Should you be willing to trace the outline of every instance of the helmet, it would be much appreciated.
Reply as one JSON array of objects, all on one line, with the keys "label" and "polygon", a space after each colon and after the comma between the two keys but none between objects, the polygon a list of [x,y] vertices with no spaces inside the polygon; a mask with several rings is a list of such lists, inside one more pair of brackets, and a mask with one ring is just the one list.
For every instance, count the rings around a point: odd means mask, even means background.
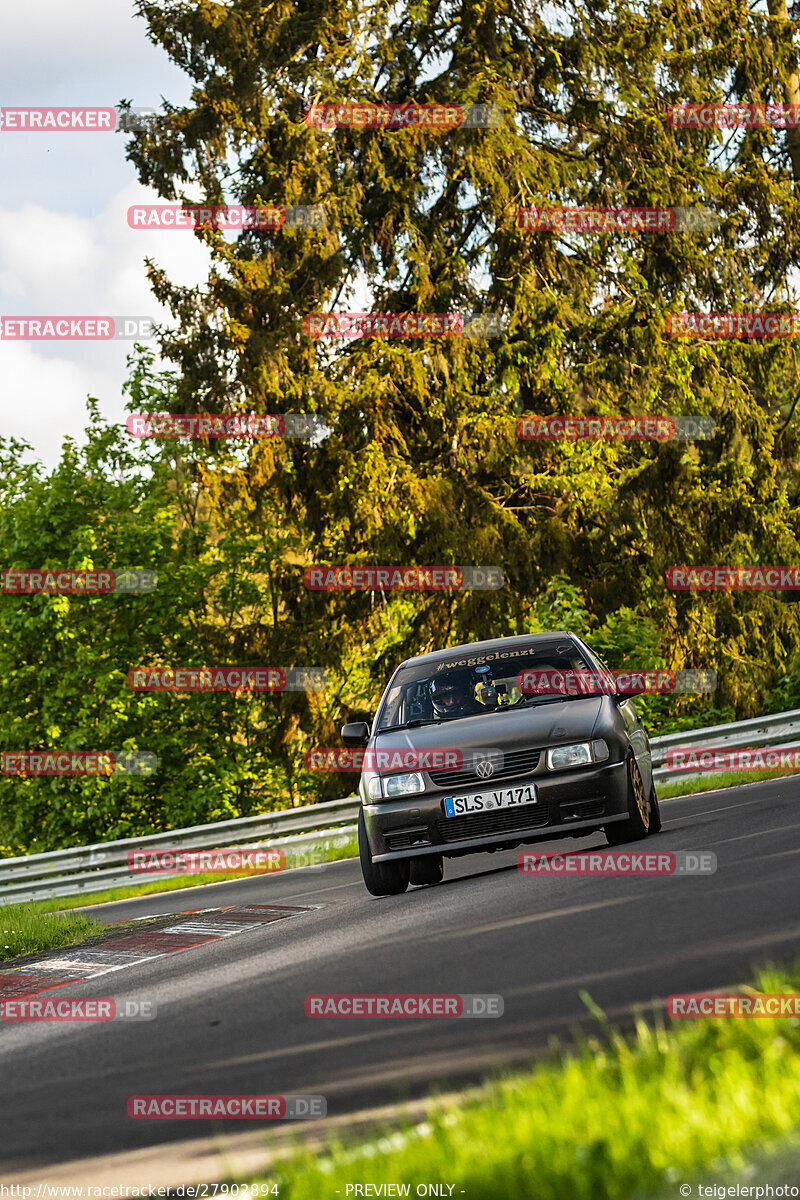
[{"label": "helmet", "polygon": [[453,672],[440,679],[433,679],[430,684],[430,694],[434,712],[440,717],[461,715],[465,710],[472,693],[471,681],[467,672]]}]

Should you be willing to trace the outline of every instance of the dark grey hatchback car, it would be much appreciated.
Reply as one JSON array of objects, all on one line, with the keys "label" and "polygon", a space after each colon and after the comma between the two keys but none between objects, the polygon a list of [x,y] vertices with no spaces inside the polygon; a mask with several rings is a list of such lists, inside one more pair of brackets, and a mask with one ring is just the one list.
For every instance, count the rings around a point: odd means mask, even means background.
[{"label": "dark grey hatchback car", "polygon": [[444,857],[505,849],[554,837],[583,836],[602,828],[611,846],[659,832],[661,820],[653,779],[649,742],[630,695],[619,695],[612,675],[583,641],[568,631],[497,639],[435,652],[404,661],[395,671],[381,699],[371,731],[364,721],[342,727],[345,745],[366,747],[360,785],[359,844],[362,873],[369,893],[378,896],[402,893],[411,884],[432,884],[442,880]]}]

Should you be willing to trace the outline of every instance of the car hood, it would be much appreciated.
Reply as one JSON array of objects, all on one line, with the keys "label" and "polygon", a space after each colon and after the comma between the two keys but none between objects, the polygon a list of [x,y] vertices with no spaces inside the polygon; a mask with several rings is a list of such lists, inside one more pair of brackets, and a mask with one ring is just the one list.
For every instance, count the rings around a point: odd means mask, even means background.
[{"label": "car hood", "polygon": [[545,703],[532,707],[492,712],[405,730],[386,730],[372,737],[369,746],[375,749],[409,749],[422,750],[454,748],[462,751],[487,748],[508,750],[585,740],[592,736],[604,703],[608,703],[608,697],[587,697]]}]

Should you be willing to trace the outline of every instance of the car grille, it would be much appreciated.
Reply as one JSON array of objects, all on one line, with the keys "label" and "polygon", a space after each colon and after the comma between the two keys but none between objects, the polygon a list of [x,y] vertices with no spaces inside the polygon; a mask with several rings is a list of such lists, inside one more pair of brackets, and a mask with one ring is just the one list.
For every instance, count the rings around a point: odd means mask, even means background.
[{"label": "car grille", "polygon": [[[532,772],[538,765],[541,754],[540,749],[526,749],[503,754],[503,765],[492,774],[488,780],[479,778],[471,764],[455,771],[429,771],[430,778],[437,786],[454,788],[469,784],[478,783],[484,785],[495,780]],[[471,752],[467,751],[464,756],[465,760]]]},{"label": "car grille", "polygon": [[533,805],[526,805],[505,810],[470,814],[462,817],[437,819],[435,826],[435,840],[445,844],[471,838],[546,826],[548,822],[549,812],[546,802]]}]

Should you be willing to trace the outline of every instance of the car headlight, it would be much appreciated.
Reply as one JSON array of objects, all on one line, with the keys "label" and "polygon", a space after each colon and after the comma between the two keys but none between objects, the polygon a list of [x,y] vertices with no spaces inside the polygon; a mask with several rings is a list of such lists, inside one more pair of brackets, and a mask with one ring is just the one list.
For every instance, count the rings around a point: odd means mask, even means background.
[{"label": "car headlight", "polygon": [[552,770],[565,769],[602,761],[609,759],[609,748],[604,739],[597,739],[590,743],[582,743],[554,748],[547,751],[547,767]]},{"label": "car headlight", "polygon": [[573,745],[563,746],[548,750],[547,755],[547,765],[549,769],[554,770],[574,767],[591,763],[591,749],[588,743],[582,743]]},{"label": "car headlight", "polygon": [[554,750],[547,750],[547,767],[552,770],[563,770],[568,767],[584,767],[591,762],[604,762],[608,756],[608,744],[601,738],[597,738],[592,742],[580,742],[572,746],[555,746]]},{"label": "car headlight", "polygon": [[388,776],[383,779],[383,793],[386,798],[395,798],[424,792],[425,784],[422,774],[417,772],[407,774]]}]

